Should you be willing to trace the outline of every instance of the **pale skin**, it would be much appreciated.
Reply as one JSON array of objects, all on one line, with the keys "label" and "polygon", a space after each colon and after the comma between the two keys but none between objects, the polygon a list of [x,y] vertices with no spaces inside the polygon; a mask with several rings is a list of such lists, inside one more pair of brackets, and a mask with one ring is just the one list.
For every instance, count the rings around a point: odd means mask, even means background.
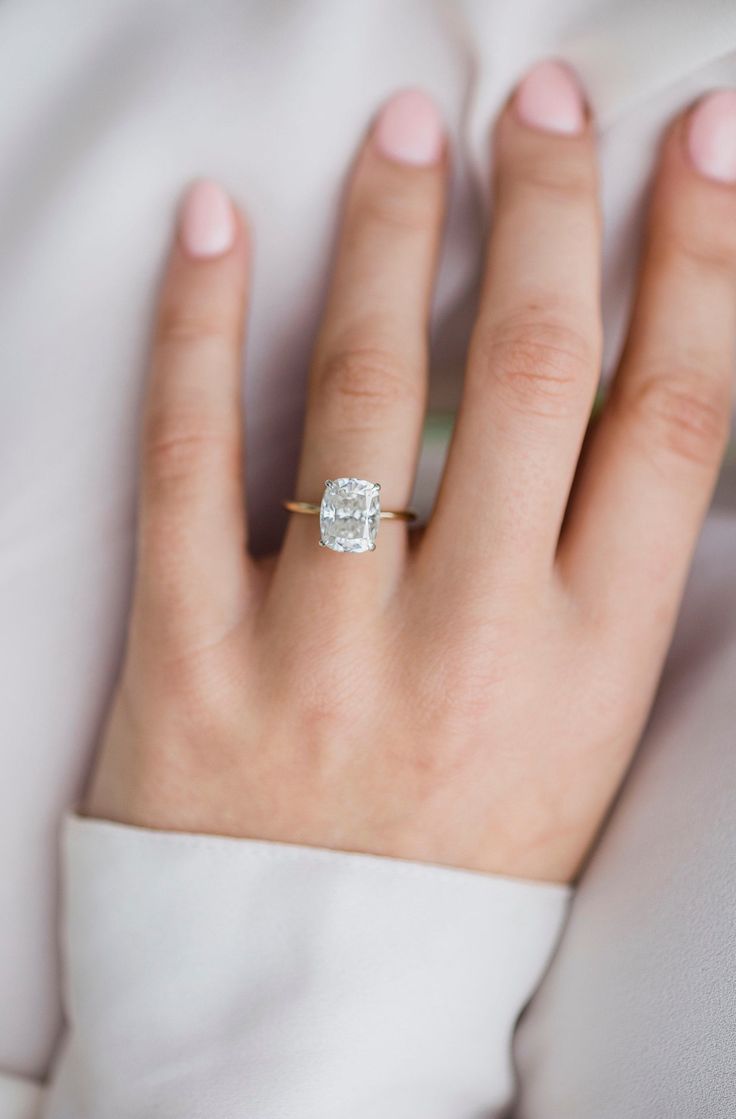
[{"label": "pale skin", "polygon": [[[579,129],[556,134],[528,124],[512,96],[495,127],[494,204],[483,290],[469,348],[463,399],[435,510],[423,533],[384,522],[375,552],[353,557],[319,549],[316,519],[292,514],[280,555],[263,562],[248,555],[241,448],[242,340],[249,282],[249,230],[239,215],[231,247],[199,258],[176,236],[161,294],[143,435],[137,575],[126,656],[84,811],[92,816],[148,827],[306,844],[558,882],[575,880],[635,750],[661,673],[694,547],[728,437],[736,327],[736,187],[701,173],[687,145],[692,109],[673,122],[661,148],[628,340],[604,410],[579,457],[600,372],[600,229],[594,121],[587,115]],[[315,502],[327,477],[352,475],[381,482],[385,509],[409,505],[425,406],[428,317],[447,187],[448,147],[423,166],[397,162],[382,151],[373,128],[365,139],[352,170],[332,286],[314,355],[301,463],[294,496]]]}]

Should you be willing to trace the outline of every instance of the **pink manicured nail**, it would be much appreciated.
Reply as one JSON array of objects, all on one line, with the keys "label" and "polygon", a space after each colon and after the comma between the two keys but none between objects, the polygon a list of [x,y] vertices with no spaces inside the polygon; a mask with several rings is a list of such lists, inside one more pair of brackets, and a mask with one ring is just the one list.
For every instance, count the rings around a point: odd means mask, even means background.
[{"label": "pink manicured nail", "polygon": [[708,178],[725,183],[736,183],[736,91],[719,91],[704,97],[691,113],[688,131],[688,148],[692,162],[698,172]]},{"label": "pink manicured nail", "polygon": [[572,135],[581,132],[585,124],[585,102],[577,79],[567,67],[555,61],[544,61],[533,68],[522,81],[516,92],[515,103],[517,114],[522,122],[534,128],[549,132]]},{"label": "pink manicured nail", "polygon": [[208,180],[201,180],[194,183],[187,191],[182,202],[179,220],[179,227],[181,242],[188,253],[195,258],[212,258],[222,255],[232,247],[235,237],[235,222],[232,204],[226,192],[215,182]]},{"label": "pink manicured nail", "polygon": [[440,159],[444,144],[444,127],[439,113],[431,98],[419,90],[407,90],[396,94],[382,109],[375,126],[374,141],[383,155],[398,162],[416,166],[430,166]]}]

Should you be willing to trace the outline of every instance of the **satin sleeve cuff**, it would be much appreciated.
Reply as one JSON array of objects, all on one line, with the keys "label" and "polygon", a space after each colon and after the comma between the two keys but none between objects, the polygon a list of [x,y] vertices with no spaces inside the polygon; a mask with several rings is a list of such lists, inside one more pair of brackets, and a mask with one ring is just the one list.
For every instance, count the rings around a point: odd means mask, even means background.
[{"label": "satin sleeve cuff", "polygon": [[570,895],[566,888],[393,859],[268,842],[151,831],[73,817],[67,821],[64,840],[65,911],[63,928],[68,1034],[55,1074],[45,1115],[52,1119],[184,1119],[188,1117],[338,1119],[472,1119],[501,1112],[512,1096],[511,1038],[516,1019],[540,980],[562,928]]}]

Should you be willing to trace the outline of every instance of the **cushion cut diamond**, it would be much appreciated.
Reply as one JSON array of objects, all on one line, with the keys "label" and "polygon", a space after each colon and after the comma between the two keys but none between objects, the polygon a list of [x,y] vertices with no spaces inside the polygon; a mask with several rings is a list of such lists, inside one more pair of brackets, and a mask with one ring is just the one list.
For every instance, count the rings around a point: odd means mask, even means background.
[{"label": "cushion cut diamond", "polygon": [[321,544],[337,552],[361,553],[375,549],[380,515],[380,488],[378,484],[356,478],[339,478],[326,482],[320,509]]}]

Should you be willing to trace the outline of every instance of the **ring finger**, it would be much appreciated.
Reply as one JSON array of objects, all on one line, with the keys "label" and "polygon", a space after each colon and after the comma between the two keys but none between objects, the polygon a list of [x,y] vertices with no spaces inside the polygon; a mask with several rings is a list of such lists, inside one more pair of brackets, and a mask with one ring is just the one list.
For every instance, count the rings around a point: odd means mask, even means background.
[{"label": "ring finger", "polygon": [[[302,501],[319,502],[325,479],[351,475],[381,483],[381,503],[384,509],[404,508],[410,499],[425,408],[428,316],[443,215],[446,172],[444,132],[436,109],[430,99],[415,90],[398,94],[384,108],[358,158],[348,194],[345,215],[326,312],[313,361],[297,496]],[[406,546],[406,529],[394,523],[382,529],[377,554],[353,561],[316,547],[318,536],[315,518],[295,515],[291,519],[276,583],[281,593],[307,577],[313,591],[320,577],[328,581],[332,591],[344,572],[354,593],[357,579],[394,578]]]}]

